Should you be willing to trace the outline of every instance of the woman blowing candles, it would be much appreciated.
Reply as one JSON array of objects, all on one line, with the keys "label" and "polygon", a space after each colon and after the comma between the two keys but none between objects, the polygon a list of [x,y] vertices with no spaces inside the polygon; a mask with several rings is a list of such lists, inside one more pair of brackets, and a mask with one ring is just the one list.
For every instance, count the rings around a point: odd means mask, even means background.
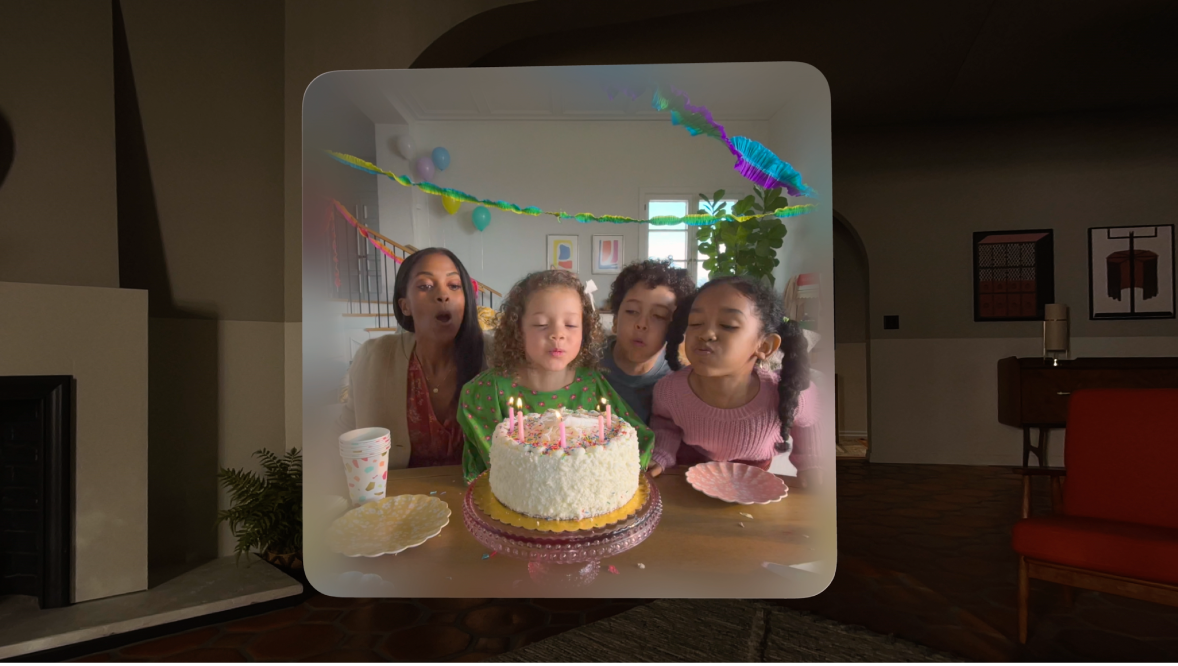
[{"label": "woman blowing candles", "polygon": [[[670,352],[683,339],[690,365],[666,377],[656,385],[652,423],[657,438],[652,475],[672,466],[707,461],[737,461],[767,469],[776,454],[788,451],[804,485],[817,480],[820,460],[813,431],[818,423],[817,391],[810,381],[806,340],[798,323],[784,318],[778,297],[764,284],[740,276],[710,280],[676,316],[668,340],[668,363],[678,366],[678,357]],[[783,353],[781,373],[773,373],[763,366],[780,348]],[[791,451],[787,444],[792,429],[799,445]]]},{"label": "woman blowing candles", "polygon": [[456,419],[459,389],[485,367],[484,350],[488,344],[477,320],[477,305],[473,284],[464,266],[448,249],[426,248],[408,256],[397,271],[394,292],[393,312],[401,332],[366,341],[358,351],[349,371],[349,399],[337,424],[341,432],[364,427],[383,427],[391,431],[390,469],[461,464],[463,433]]}]

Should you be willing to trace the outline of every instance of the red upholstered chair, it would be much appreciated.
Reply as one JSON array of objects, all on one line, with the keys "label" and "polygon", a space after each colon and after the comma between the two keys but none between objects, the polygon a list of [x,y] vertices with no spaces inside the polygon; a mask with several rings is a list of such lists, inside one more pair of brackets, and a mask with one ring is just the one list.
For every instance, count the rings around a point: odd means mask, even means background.
[{"label": "red upholstered chair", "polygon": [[[1027,605],[1029,578],[1038,578],[1066,585],[1178,606],[1178,439],[1178,389],[1108,389],[1076,391],[1070,398],[1064,470],[1029,470],[1024,479],[1023,519],[1013,529],[1012,546],[1020,556],[1019,583],[1019,639],[1025,644],[1027,634]],[[1062,483],[1062,504],[1052,516],[1028,517],[1031,474],[1054,474],[1053,482]]]}]

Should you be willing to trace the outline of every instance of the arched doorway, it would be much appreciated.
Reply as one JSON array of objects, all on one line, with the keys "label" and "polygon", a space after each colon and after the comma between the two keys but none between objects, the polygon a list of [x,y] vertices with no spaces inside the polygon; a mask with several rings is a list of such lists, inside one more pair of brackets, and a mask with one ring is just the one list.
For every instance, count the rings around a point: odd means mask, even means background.
[{"label": "arched doorway", "polygon": [[838,433],[838,458],[868,458],[870,450],[870,410],[869,277],[867,256],[864,245],[852,226],[835,211],[833,229],[834,277],[835,305],[836,421]]}]

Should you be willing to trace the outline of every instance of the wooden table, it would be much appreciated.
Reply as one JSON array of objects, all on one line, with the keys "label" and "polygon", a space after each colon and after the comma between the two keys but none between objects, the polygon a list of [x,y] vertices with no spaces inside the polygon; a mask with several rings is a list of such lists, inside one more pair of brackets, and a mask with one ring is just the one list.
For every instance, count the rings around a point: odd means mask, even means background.
[{"label": "wooden table", "polygon": [[[726,503],[704,495],[686,484],[683,468],[672,469],[655,480],[663,500],[663,516],[650,538],[630,551],[601,562],[602,572],[592,584],[570,593],[532,582],[525,562],[500,556],[482,559],[487,550],[469,533],[463,521],[462,502],[466,489],[459,466],[392,471],[388,479],[388,495],[431,493],[449,504],[452,511],[450,522],[437,537],[401,554],[376,558],[348,558],[329,552],[322,536],[343,505],[333,512],[315,509],[316,495],[320,506],[327,505],[327,493],[307,492],[304,523],[305,559],[310,580],[321,592],[343,596],[361,595],[335,582],[340,574],[352,571],[375,574],[393,584],[374,596],[421,597],[530,597],[563,596],[621,598],[798,598],[812,596],[825,588],[833,576],[835,555],[834,486],[829,482],[818,490],[803,490],[796,479],[785,477],[790,492],[784,500],[773,504],[748,506]],[[337,462],[328,473],[317,474],[317,487],[334,495],[347,495]],[[616,576],[607,572],[611,564],[620,572]]]}]

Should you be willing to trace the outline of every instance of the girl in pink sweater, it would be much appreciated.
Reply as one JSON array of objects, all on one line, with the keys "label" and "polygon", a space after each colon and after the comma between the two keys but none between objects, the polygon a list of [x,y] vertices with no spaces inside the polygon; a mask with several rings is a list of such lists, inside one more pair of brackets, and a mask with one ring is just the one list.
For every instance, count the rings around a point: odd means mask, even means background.
[{"label": "girl in pink sweater", "polygon": [[[818,418],[816,390],[810,381],[807,343],[797,322],[786,319],[777,295],[761,283],[742,277],[726,277],[709,281],[691,301],[677,309],[667,338],[667,361],[677,371],[659,381],[655,388],[651,426],[657,436],[651,471],[654,476],[677,464],[692,464],[708,461],[736,461],[767,469],[775,455],[788,452],[804,484],[815,478],[820,459],[815,434]],[[780,349],[783,353],[780,374],[767,370],[765,362]],[[684,340],[689,366],[681,369],[677,353],[680,342]],[[795,447],[787,444],[792,431]]]}]

